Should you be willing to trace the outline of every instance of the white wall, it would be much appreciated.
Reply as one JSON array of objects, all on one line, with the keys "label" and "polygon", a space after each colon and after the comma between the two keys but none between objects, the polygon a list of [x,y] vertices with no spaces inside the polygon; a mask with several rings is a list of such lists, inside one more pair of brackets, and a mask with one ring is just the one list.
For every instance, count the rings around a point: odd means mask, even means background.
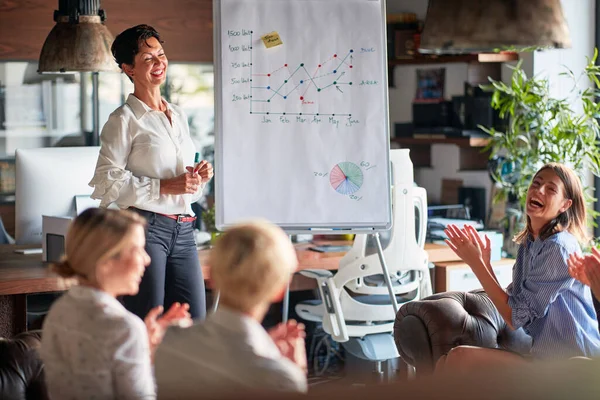
[{"label": "white wall", "polygon": [[[534,73],[548,78],[550,83],[550,92],[555,98],[569,98],[573,110],[581,112],[581,104],[577,97],[573,97],[571,91],[573,87],[573,79],[567,76],[560,76],[568,68],[578,77],[588,63],[587,59],[593,56],[595,44],[595,0],[561,0],[563,11],[569,27],[572,45],[570,49],[552,50],[534,53]],[[583,185],[589,187],[593,187],[593,176],[590,171],[584,180]],[[579,81],[579,86],[582,90],[590,86],[590,82],[585,78]]]},{"label": "white wall", "polygon": [[[587,57],[593,57],[595,40],[594,36],[595,24],[595,0],[561,0],[563,10],[570,32],[572,47],[567,49],[548,50],[534,53],[533,72],[541,76],[545,76],[549,79],[551,86],[551,93],[554,97],[563,98],[568,97],[573,84],[572,79],[566,76],[560,76],[560,73],[565,72],[568,67],[577,77],[587,64]],[[580,82],[584,85],[588,82],[584,80]],[[577,106],[577,102],[572,104]]]}]

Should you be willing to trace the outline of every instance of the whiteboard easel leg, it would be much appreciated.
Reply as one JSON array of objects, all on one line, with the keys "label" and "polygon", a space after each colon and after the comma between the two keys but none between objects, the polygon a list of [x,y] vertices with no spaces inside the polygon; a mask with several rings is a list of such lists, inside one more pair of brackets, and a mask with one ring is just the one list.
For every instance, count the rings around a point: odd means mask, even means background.
[{"label": "whiteboard easel leg", "polygon": [[[288,279],[288,281],[287,286],[284,295],[283,299],[282,312],[282,322],[285,323],[288,321],[289,315],[289,298],[290,284],[291,276],[289,281]],[[289,237],[291,242],[292,240],[292,236],[290,235]]]},{"label": "whiteboard easel leg", "polygon": [[398,310],[398,305],[396,297],[394,293],[392,283],[389,274],[388,269],[383,253],[382,245],[381,245],[379,233],[375,233],[373,236],[375,240],[378,254],[384,277],[386,283],[394,311],[394,314],[397,314]]},{"label": "whiteboard easel leg", "polygon": [[288,321],[289,305],[289,280],[288,282],[285,293],[284,294],[282,310],[282,322],[285,323]]}]

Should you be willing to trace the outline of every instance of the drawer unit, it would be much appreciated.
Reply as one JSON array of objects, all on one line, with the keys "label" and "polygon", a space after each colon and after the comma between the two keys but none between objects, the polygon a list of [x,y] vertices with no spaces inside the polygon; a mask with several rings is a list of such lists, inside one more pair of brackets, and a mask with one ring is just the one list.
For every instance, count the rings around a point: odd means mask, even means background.
[{"label": "drawer unit", "polygon": [[[480,288],[482,287],[479,281],[469,266],[463,262],[448,262],[444,263],[435,263],[435,293],[449,291],[468,291]],[[491,262],[495,274],[501,286],[505,288],[512,282],[512,270],[515,260],[511,259],[503,259]]]}]

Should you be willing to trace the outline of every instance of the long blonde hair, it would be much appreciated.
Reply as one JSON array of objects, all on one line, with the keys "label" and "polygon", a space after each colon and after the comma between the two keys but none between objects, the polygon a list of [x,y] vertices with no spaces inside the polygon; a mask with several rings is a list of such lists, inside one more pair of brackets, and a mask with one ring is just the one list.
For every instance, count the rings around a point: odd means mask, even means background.
[{"label": "long blonde hair", "polygon": [[[578,176],[574,173],[572,169],[562,164],[553,162],[546,164],[537,171],[532,180],[532,183],[538,175],[544,170],[551,169],[562,181],[564,188],[565,199],[571,199],[572,203],[568,209],[546,224],[540,231],[540,238],[544,240],[553,234],[564,230],[568,231],[576,237],[581,244],[587,244],[590,239],[587,231],[586,218],[586,210],[583,190],[581,182]],[[530,218],[527,215],[527,224],[525,229],[515,236],[514,240],[518,243],[524,242],[528,236],[533,234]]]},{"label": "long blonde hair", "polygon": [[52,265],[51,269],[63,278],[76,278],[90,282],[95,283],[96,279],[96,266],[103,261],[118,254],[122,248],[125,237],[130,233],[133,226],[138,225],[145,226],[145,219],[139,215],[130,211],[99,208],[90,208],[81,213],[72,223],[67,234],[65,248],[65,253],[60,262]]}]

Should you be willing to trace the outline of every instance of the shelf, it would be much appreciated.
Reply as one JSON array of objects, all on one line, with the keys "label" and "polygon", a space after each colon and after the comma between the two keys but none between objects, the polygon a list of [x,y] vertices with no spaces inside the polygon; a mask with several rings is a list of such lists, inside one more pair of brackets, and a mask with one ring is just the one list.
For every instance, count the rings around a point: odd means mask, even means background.
[{"label": "shelf", "polygon": [[485,147],[489,143],[489,139],[485,138],[468,137],[454,138],[423,138],[401,137],[396,138],[391,138],[390,141],[402,145],[408,145],[406,146],[415,145],[421,145],[442,144],[449,144],[456,145],[460,147]]},{"label": "shelf", "polygon": [[388,59],[388,85],[395,88],[394,77],[394,69],[396,66],[409,65],[420,65],[450,63],[467,63],[472,70],[480,70],[475,74],[478,78],[476,83],[480,83],[482,72],[486,78],[483,80],[487,82],[487,76],[496,74],[490,73],[490,69],[495,70],[498,76],[500,73],[500,64],[505,62],[516,61],[519,59],[518,53],[510,52],[502,53],[482,53],[451,55],[426,55],[420,54],[411,58],[393,59]]},{"label": "shelf", "polygon": [[485,53],[473,54],[451,55],[419,55],[411,58],[395,59],[388,59],[388,65],[391,66],[405,65],[426,64],[455,63],[468,63],[472,62],[487,63],[500,63],[505,62],[516,61],[520,58],[517,53],[509,52],[503,53]]}]

